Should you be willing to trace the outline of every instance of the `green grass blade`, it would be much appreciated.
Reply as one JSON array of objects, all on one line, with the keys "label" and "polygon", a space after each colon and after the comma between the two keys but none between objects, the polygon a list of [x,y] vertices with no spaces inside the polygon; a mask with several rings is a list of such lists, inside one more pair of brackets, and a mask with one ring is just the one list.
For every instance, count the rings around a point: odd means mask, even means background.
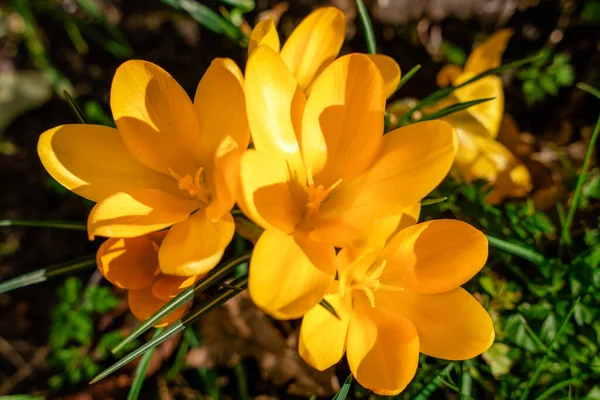
[{"label": "green grass blade", "polygon": [[481,73],[461,84],[457,86],[451,86],[440,89],[424,98],[401,117],[398,123],[398,126],[403,126],[408,124],[411,120],[414,113],[426,106],[432,105],[451,94],[457,89],[465,86],[490,75],[498,74],[504,71],[517,68],[521,66],[537,60],[542,56],[538,55],[522,59],[487,70]]},{"label": "green grass blade", "polygon": [[496,248],[517,256],[529,261],[537,265],[543,264],[545,260],[543,256],[535,251],[521,245],[513,243],[488,235],[486,235],[490,245]]},{"label": "green grass blade", "polygon": [[591,160],[593,152],[596,147],[598,136],[600,129],[600,114],[599,116],[593,132],[584,160],[577,182],[576,188],[573,197],[565,222],[563,225],[560,240],[561,244],[570,244],[571,242],[570,228],[573,222],[580,200],[584,184],[587,177],[587,173]]},{"label": "green grass blade", "polygon": [[251,400],[248,390],[247,377],[242,362],[238,362],[233,368],[237,384],[238,390],[238,398],[242,400]]},{"label": "green grass blade", "polygon": [[346,379],[344,383],[341,388],[332,399],[333,400],[345,400],[349,392],[352,382],[353,378],[351,373]]},{"label": "green grass blade", "polygon": [[461,397],[465,397],[470,398],[472,397],[472,387],[473,379],[471,373],[471,369],[473,365],[473,360],[465,360],[462,365],[461,387],[460,390]]},{"label": "green grass blade", "polygon": [[241,31],[241,30],[223,18],[217,13],[208,7],[196,1],[190,0],[163,0],[161,1],[175,9],[184,11],[190,15],[196,21],[207,28],[216,33],[225,35],[237,43],[245,36]]},{"label": "green grass blade", "polygon": [[576,84],[576,87],[587,92],[600,100],[600,90],[592,86],[582,82]]},{"label": "green grass blade", "polygon": [[[204,389],[207,394],[209,399],[213,400],[217,400],[222,397],[220,391],[219,387],[214,376],[214,371],[206,367],[199,367],[195,369],[201,381]],[[184,332],[184,339],[192,348],[200,346],[200,340],[193,327],[188,327]]]},{"label": "green grass blade", "polygon": [[251,254],[245,254],[225,264],[221,267],[218,267],[201,280],[193,287],[184,290],[162,307],[149,318],[142,323],[133,331],[113,348],[111,351],[114,354],[148,330],[163,318],[187,302],[193,299],[196,294],[201,293],[219,282],[230,273],[240,264],[247,262],[250,258]]},{"label": "green grass blade", "polygon": [[78,121],[78,122],[82,124],[86,124],[87,122],[85,118],[84,114],[80,108],[67,91],[65,91],[67,90],[63,91],[64,96],[71,110]]},{"label": "green grass blade", "polygon": [[327,300],[324,299],[323,298],[319,304],[320,305],[333,315],[335,317],[339,320],[340,318],[335,309]]},{"label": "green grass blade", "polygon": [[486,98],[463,102],[451,105],[431,114],[426,114],[416,122],[419,122],[431,120],[438,119],[451,114],[461,111],[465,110],[471,107],[494,99],[494,97],[490,98]]},{"label": "green grass blade", "polygon": [[111,374],[125,365],[139,357],[151,349],[156,347],[167,340],[172,336],[184,330],[186,328],[179,319],[158,335],[121,359],[100,373],[89,382],[90,385],[97,382]]},{"label": "green grass blade", "polygon": [[420,63],[412,68],[404,75],[402,77],[397,88],[396,88],[395,92],[399,90],[420,70],[421,66]]},{"label": "green grass blade", "polygon": [[44,282],[50,278],[72,273],[83,269],[93,267],[96,263],[96,259],[95,255],[91,255],[75,260],[73,260],[30,272],[4,282],[0,282],[0,294],[8,292],[12,290],[32,285],[38,283]]},{"label": "green grass blade", "polygon": [[448,199],[448,197],[440,197],[442,198],[426,199],[425,199],[421,201],[421,207],[428,206],[440,203]]},{"label": "green grass blade", "polygon": [[578,376],[580,377],[571,378],[560,382],[553,385],[536,398],[536,400],[543,400],[548,399],[555,398],[557,397],[551,397],[553,394],[571,385],[583,383],[582,382],[589,377],[585,376]]},{"label": "green grass blade", "polygon": [[542,371],[542,368],[552,349],[556,340],[561,334],[567,323],[570,319],[575,310],[575,309],[579,302],[580,298],[577,298],[573,303],[569,311],[556,332],[544,354],[544,355],[538,364],[521,397],[520,396],[520,400],[526,400],[528,397],[531,390],[539,378]]},{"label": "green grass blade", "polygon": [[[179,348],[173,364],[167,373],[165,379],[166,377],[167,382],[171,382],[180,374],[181,368],[184,364],[186,356],[190,346],[189,341],[187,340],[183,340]],[[184,332],[184,339],[185,339],[188,330],[192,329],[194,328],[188,327]]]},{"label": "green grass blade", "polygon": [[[152,348],[144,354],[139,363],[136,369],[133,381],[128,394],[127,400],[138,400],[145,378],[146,371],[156,348]],[[154,333],[153,338],[157,337],[163,330],[162,328],[160,329],[156,329]]]},{"label": "green grass blade", "polygon": [[413,399],[415,400],[424,400],[428,399],[430,395],[436,391],[444,382],[444,378],[448,375],[454,366],[454,362],[450,362],[428,385]]},{"label": "green grass blade", "polygon": [[86,224],[82,222],[61,221],[55,220],[0,220],[0,227],[16,226],[21,227],[37,227],[48,228],[63,229],[72,230],[87,231]]},{"label": "green grass blade", "polygon": [[92,384],[106,377],[128,363],[139,357],[147,351],[156,347],[174,335],[184,330],[188,326],[196,321],[202,316],[230,299],[241,292],[237,289],[246,286],[247,282],[247,275],[234,280],[231,285],[236,287],[236,289],[221,289],[214,297],[202,303],[195,308],[182,319],[175,322],[160,334],[130,353],[114,364],[103,371],[89,382]]},{"label": "green grass blade", "polygon": [[369,54],[376,54],[376,41],[371,20],[369,16],[367,8],[362,0],[356,0],[357,9],[365,34],[367,49]]}]

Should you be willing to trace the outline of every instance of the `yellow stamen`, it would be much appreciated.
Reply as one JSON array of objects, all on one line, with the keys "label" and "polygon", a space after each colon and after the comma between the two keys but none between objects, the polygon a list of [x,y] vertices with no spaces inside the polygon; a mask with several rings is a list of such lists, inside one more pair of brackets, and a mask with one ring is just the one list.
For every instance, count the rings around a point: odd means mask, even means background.
[{"label": "yellow stamen", "polygon": [[183,190],[187,192],[190,196],[198,198],[201,202],[205,205],[209,204],[211,199],[211,193],[206,187],[206,183],[203,177],[203,167],[199,167],[193,179],[189,173],[182,177],[170,168],[169,167],[169,171],[172,176],[178,183],[178,187]]},{"label": "yellow stamen", "polygon": [[305,218],[310,218],[317,213],[322,203],[327,200],[332,191],[341,184],[342,180],[341,178],[334,182],[330,187],[326,189],[323,185],[315,185],[313,180],[310,174],[308,174],[308,185],[305,189],[308,196],[306,205],[305,214]]}]

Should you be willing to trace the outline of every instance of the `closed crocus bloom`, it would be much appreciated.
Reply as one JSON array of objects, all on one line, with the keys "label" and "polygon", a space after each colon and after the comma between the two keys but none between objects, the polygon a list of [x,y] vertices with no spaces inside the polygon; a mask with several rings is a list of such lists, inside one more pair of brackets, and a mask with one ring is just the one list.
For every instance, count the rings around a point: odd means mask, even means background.
[{"label": "closed crocus bloom", "polygon": [[158,254],[161,270],[169,275],[190,276],[204,274],[218,263],[234,232],[234,223],[230,211],[234,204],[240,154],[247,148],[249,137],[243,89],[243,77],[237,65],[230,59],[215,59],[199,83],[193,103],[174,78],[157,65],[144,61],[128,61],[118,68],[113,79],[110,102],[117,129],[95,125],[62,125],[44,132],[38,142],[38,152],[44,166],[55,179],[70,190],[97,203],[88,217],[88,232],[91,237],[96,235],[119,238],[132,238],[170,227]]},{"label": "closed crocus bloom", "polygon": [[321,371],[336,364],[345,352],[352,373],[360,384],[380,395],[395,395],[402,391],[414,377],[418,365],[419,353],[447,360],[463,360],[477,356],[489,348],[494,340],[493,323],[488,313],[469,293],[460,287],[477,273],[486,262],[488,247],[484,234],[465,223],[453,220],[435,220],[407,227],[394,235],[383,248],[342,249],[336,259],[339,279],[332,283],[325,298],[335,309],[339,319],[317,304],[303,318],[299,340],[299,352],[305,361]]},{"label": "closed crocus bloom", "polygon": [[[258,23],[251,33],[249,47],[249,54],[260,45],[266,45],[280,54],[282,59],[294,76],[303,90],[309,92],[315,80],[324,69],[335,60],[339,53],[345,38],[346,30],[346,24],[344,14],[340,9],[333,7],[318,8],[302,20],[281,47],[279,37],[272,19],[267,19]],[[401,72],[398,64],[390,57],[379,54],[374,55],[367,55],[374,63],[380,71],[384,80],[384,91],[387,99],[398,87]]]},{"label": "closed crocus bloom", "polygon": [[383,136],[385,95],[381,74],[372,61],[363,55],[353,54],[338,58],[323,71],[314,83],[308,99],[296,80],[279,55],[271,47],[261,45],[254,50],[247,64],[245,89],[247,98],[248,117],[255,149],[245,152],[241,160],[239,204],[243,211],[265,231],[258,240],[252,256],[249,275],[249,292],[255,303],[276,318],[297,318],[320,301],[335,275],[335,246],[340,247],[354,242],[374,229],[373,222],[387,217],[398,216],[434,189],[449,171],[455,152],[455,135],[450,125],[440,121],[423,122],[398,129]]},{"label": "closed crocus bloom", "polygon": [[[138,320],[143,321],[148,318],[183,290],[195,283],[201,276],[182,277],[162,274],[158,264],[158,257],[159,249],[168,231],[163,231],[132,238],[108,238],[100,247],[97,252],[97,264],[98,268],[105,278],[119,288],[127,289],[129,307],[131,311]],[[185,311],[187,306],[183,305],[165,317],[157,323],[156,327],[165,326],[179,319]]]},{"label": "closed crocus bloom", "polygon": [[[471,107],[464,111],[452,114],[445,119],[454,126],[459,136],[460,143],[455,162],[458,177],[468,181],[483,179],[490,182],[494,189],[488,198],[489,202],[496,203],[507,197],[521,197],[531,190],[531,180],[528,170],[505,146],[495,140],[501,127],[504,109],[504,97],[502,81],[499,76],[491,75],[456,90],[453,97],[447,100],[444,105],[450,102],[465,102],[485,98],[495,98],[486,102]],[[450,84],[458,85],[489,69],[498,67],[512,31],[507,28],[496,32],[472,52],[467,61],[464,70],[454,65],[445,66],[438,75],[438,83],[442,86]]]}]

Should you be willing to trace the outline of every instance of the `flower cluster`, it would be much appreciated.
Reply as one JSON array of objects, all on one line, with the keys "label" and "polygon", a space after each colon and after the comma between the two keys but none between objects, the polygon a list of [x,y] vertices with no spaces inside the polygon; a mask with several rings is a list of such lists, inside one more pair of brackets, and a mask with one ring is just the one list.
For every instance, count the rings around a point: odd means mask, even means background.
[{"label": "flower cluster", "polygon": [[[145,319],[185,287],[189,287],[219,263],[236,230],[231,213],[236,202],[247,218],[264,229],[253,250],[249,272],[249,294],[258,307],[277,319],[303,318],[299,346],[300,355],[315,368],[324,369],[336,363],[346,351],[351,370],[361,384],[379,394],[400,393],[415,375],[419,353],[452,360],[471,358],[486,350],[495,337],[491,319],[481,305],[461,287],[483,267],[488,255],[485,235],[461,221],[441,220],[417,224],[421,200],[445,178],[454,162],[459,139],[450,123],[435,120],[412,124],[384,134],[385,103],[400,81],[400,69],[394,60],[382,55],[351,54],[338,57],[346,32],[342,11],[329,7],[316,10],[297,27],[282,47],[272,19],[258,23],[250,36],[249,55],[244,75],[231,59],[215,59],[199,83],[193,102],[166,71],[147,61],[128,61],[116,70],[111,90],[111,107],[117,129],[93,125],[63,125],[44,132],[39,140],[39,155],[48,172],[68,189],[96,203],[88,218],[88,235],[109,237],[98,250],[98,267],[110,282],[129,291],[129,306],[137,318]],[[325,298],[335,308],[338,319],[318,304]],[[168,324],[181,316],[181,308],[159,324]],[[253,149],[247,149],[251,135]]]}]

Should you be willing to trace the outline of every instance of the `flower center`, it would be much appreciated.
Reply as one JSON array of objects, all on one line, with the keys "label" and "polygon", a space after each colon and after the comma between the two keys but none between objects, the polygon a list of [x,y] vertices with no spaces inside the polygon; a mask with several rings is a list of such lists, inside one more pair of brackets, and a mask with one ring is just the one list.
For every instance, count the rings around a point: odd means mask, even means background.
[{"label": "flower center", "polygon": [[317,213],[322,203],[327,200],[333,190],[342,182],[341,178],[339,179],[326,189],[323,185],[315,185],[315,184],[312,178],[309,173],[309,181],[307,186],[305,186],[305,190],[307,194],[307,198],[305,210],[305,218],[309,219]]},{"label": "flower center", "polygon": [[382,284],[379,280],[386,266],[386,259],[381,259],[381,260],[371,265],[365,273],[357,273],[356,269],[362,263],[354,263],[343,273],[339,276],[340,296],[345,296],[347,290],[352,291],[361,291],[365,294],[369,301],[371,306],[375,308],[375,301],[374,292],[379,290],[384,291],[401,291],[404,289],[389,285]]},{"label": "flower center", "polygon": [[189,173],[182,177],[170,168],[169,171],[171,175],[178,183],[179,188],[187,192],[190,196],[198,198],[203,205],[209,205],[212,196],[210,190],[207,189],[206,181],[203,172],[204,168],[200,167],[193,178]]}]

